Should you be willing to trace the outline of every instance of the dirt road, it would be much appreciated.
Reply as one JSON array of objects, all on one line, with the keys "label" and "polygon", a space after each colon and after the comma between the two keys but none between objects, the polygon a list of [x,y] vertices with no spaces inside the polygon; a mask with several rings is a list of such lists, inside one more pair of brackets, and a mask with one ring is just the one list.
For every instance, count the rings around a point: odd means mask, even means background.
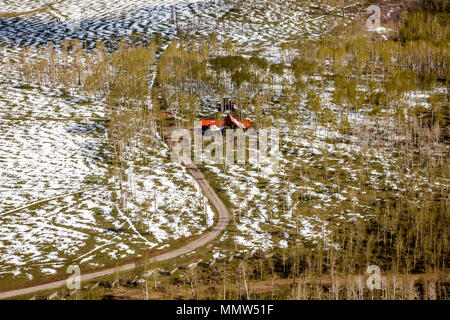
[{"label": "dirt road", "polygon": [[[220,233],[224,231],[228,224],[230,219],[230,215],[228,210],[207,181],[203,175],[194,164],[189,161],[189,163],[184,163],[187,169],[199,184],[204,194],[209,200],[211,204],[215,207],[218,214],[218,221],[212,230],[196,240],[191,242],[180,248],[154,257],[149,260],[152,262],[157,262],[172,259],[184,254],[188,253],[196,249],[205,245],[215,239]],[[56,289],[66,285],[66,279],[40,285],[19,289],[2,292],[0,292],[0,299],[7,299],[12,297],[34,293],[39,291]],[[136,263],[131,263],[122,266],[81,275],[81,281],[85,282],[96,278],[113,274],[117,272],[132,270],[136,267]]]}]

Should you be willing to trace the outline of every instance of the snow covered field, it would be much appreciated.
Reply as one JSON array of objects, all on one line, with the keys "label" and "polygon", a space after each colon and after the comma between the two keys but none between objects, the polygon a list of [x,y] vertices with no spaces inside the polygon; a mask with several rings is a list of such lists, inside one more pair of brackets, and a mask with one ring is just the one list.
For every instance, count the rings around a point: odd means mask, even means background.
[{"label": "snow covered field", "polygon": [[[111,145],[107,138],[107,126],[104,121],[94,119],[105,117],[105,107],[101,102],[91,103],[74,93],[55,88],[48,88],[21,84],[17,76],[7,65],[9,59],[17,59],[16,41],[29,37],[32,43],[56,39],[46,35],[63,38],[70,35],[56,32],[52,28],[52,16],[38,14],[24,19],[0,19],[1,44],[0,49],[0,135],[0,281],[9,279],[13,276],[17,279],[31,279],[62,272],[73,262],[83,267],[100,267],[115,260],[135,257],[144,251],[159,248],[168,248],[174,240],[203,233],[213,222],[213,213],[194,179],[180,165],[168,162],[167,147],[160,141],[156,141],[151,150],[141,150],[127,158],[126,180],[123,184],[127,195],[126,208],[117,205],[117,178],[109,170],[112,157]],[[104,0],[96,3],[75,1],[71,4],[66,3],[61,7],[72,15],[66,17],[71,21],[88,17],[98,19],[102,16],[114,16],[117,12],[105,12],[109,6]],[[3,12],[29,11],[42,6],[45,2],[29,1],[7,1],[0,4]],[[115,9],[123,9],[128,2],[123,1]],[[128,25],[123,27],[125,34],[131,30]],[[97,40],[100,35],[94,34],[91,39]],[[106,32],[103,37],[110,37],[112,33]],[[141,7],[142,3],[136,2],[134,7]],[[72,11],[73,7],[78,7],[79,11]]]},{"label": "snow covered field", "polygon": [[[17,46],[46,44],[50,41],[58,44],[63,38],[71,39],[78,38],[93,47],[97,39],[106,42],[136,33],[149,37],[153,34],[160,33],[170,39],[177,34],[176,28],[193,31],[198,35],[207,35],[214,32],[222,37],[231,38],[236,46],[252,50],[264,50],[269,53],[276,53],[280,44],[289,40],[296,39],[300,36],[314,38],[322,34],[326,28],[328,16],[322,11],[334,9],[317,1],[313,2],[279,1],[261,1],[249,4],[244,1],[239,10],[221,0],[208,1],[202,0],[187,0],[183,1],[165,0],[156,0],[152,1],[136,0],[131,1],[117,0],[110,1],[102,0],[91,1],[81,0],[45,1],[28,0],[24,1],[7,1],[1,0],[0,7],[4,13],[19,13],[42,8],[40,12],[29,15],[0,19],[0,40]],[[317,12],[315,4],[320,4],[322,10]]]},{"label": "snow covered field", "polygon": [[[414,190],[415,198],[410,200],[413,205],[421,206],[419,199],[448,185],[448,179],[438,179],[430,184],[426,175],[405,173],[401,163],[392,155],[395,151],[388,140],[380,140],[376,146],[369,147],[363,135],[345,135],[318,125],[304,124],[296,126],[293,132],[289,130],[285,121],[281,120],[281,148],[279,171],[275,173],[266,166],[262,166],[260,170],[250,165],[231,165],[224,171],[222,165],[204,165],[204,169],[211,180],[218,182],[217,186],[229,201],[237,232],[224,235],[220,241],[232,240],[239,252],[247,252],[281,250],[301,244],[323,242],[327,247],[334,244],[329,238],[330,232],[334,225],[354,220],[367,218],[375,213],[374,204],[385,199],[402,197],[411,183],[417,184]],[[353,125],[364,122],[362,117],[352,121]]]},{"label": "snow covered field", "polygon": [[[82,125],[70,122],[37,121],[29,120],[17,121],[1,120],[2,143],[0,149],[1,168],[0,257],[0,278],[28,274],[30,278],[35,274],[56,272],[61,267],[75,261],[94,267],[115,259],[135,256],[139,252],[167,245],[168,241],[203,233],[213,222],[213,214],[207,202],[203,198],[196,182],[178,164],[166,163],[164,155],[146,156],[149,165],[140,167],[138,173],[130,169],[125,187],[129,190],[133,189],[125,213],[116,204],[114,192],[114,177],[108,178],[107,158],[108,154],[103,126],[91,124]],[[80,127],[91,128],[80,132]],[[101,133],[94,133],[89,131],[97,129]]]},{"label": "snow covered field", "polygon": [[[117,185],[115,178],[108,175],[109,146],[106,137],[106,127],[102,122],[43,120],[30,118],[19,120],[0,120],[0,131],[3,139],[0,148],[1,176],[0,195],[0,279],[14,275],[29,276],[53,273],[63,266],[75,261],[86,263],[92,267],[101,266],[111,260],[136,256],[136,252],[157,248],[172,240],[201,233],[212,224],[213,212],[204,201],[197,184],[180,165],[167,163],[163,145],[149,156],[144,149],[142,155],[148,164],[133,170],[133,159],[129,160],[128,179],[124,188],[132,190],[125,213],[116,204],[114,192]],[[5,102],[1,102],[2,112],[9,106]],[[37,108],[30,102],[29,108]]]},{"label": "snow covered field", "polygon": [[[279,56],[278,44],[299,36],[315,37],[324,32],[326,16],[316,13],[308,4],[292,7],[282,2],[261,3],[249,10],[244,3],[239,13],[221,1],[121,0],[8,1],[0,0],[0,13],[24,13],[34,10],[39,12],[0,19],[0,281],[15,276],[29,279],[65,271],[68,264],[77,263],[91,267],[100,267],[115,260],[133,257],[144,250],[166,247],[170,241],[204,232],[212,223],[213,212],[195,182],[181,166],[168,161],[166,146],[158,140],[152,150],[141,150],[127,161],[127,181],[124,185],[128,191],[125,212],[117,206],[117,178],[109,170],[113,149],[107,138],[107,124],[95,118],[105,118],[105,105],[87,101],[73,92],[22,84],[8,65],[9,60],[17,60],[18,47],[43,45],[50,41],[58,44],[61,40],[78,38],[92,47],[98,39],[107,43],[137,33],[149,38],[160,32],[166,40],[176,36],[176,24],[199,35],[215,32],[221,37],[231,38],[239,50],[260,50],[269,56]],[[293,193],[298,188],[282,182],[288,169],[282,171],[276,175],[261,176],[255,172],[244,172],[238,167],[232,167],[226,177],[211,166],[207,168],[227,181],[225,192],[229,196],[236,214],[242,213],[238,228],[240,234],[234,239],[245,250],[268,249],[287,246],[290,229],[300,230],[298,224],[302,223],[301,234],[311,239],[324,235],[326,222],[317,218],[292,219],[292,211],[282,196],[286,187]],[[315,205],[325,207],[332,197],[323,195]],[[272,225],[286,226],[286,233],[273,233]],[[317,193],[314,187],[307,187],[305,194]],[[265,180],[266,190],[255,186]],[[341,191],[338,198],[346,198],[345,191]]]}]

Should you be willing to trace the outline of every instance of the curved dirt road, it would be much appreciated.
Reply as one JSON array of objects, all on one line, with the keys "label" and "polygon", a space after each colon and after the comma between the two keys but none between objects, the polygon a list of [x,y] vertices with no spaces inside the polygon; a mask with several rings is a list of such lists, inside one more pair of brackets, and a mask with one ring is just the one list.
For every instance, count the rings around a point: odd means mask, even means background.
[{"label": "curved dirt road", "polygon": [[[204,194],[215,208],[219,216],[216,224],[212,230],[198,239],[189,243],[183,247],[154,257],[150,259],[150,262],[157,262],[171,259],[187,253],[205,245],[215,239],[227,226],[230,219],[230,215],[228,210],[199,170],[193,163],[185,163],[186,168],[198,182]],[[34,293],[39,291],[46,290],[56,289],[66,285],[66,279],[39,285],[10,291],[0,292],[0,299],[5,299],[17,296]],[[81,281],[88,281],[98,277],[109,275],[113,274],[117,272],[126,271],[136,268],[136,263],[131,263],[122,266],[85,274],[81,276]]]}]

